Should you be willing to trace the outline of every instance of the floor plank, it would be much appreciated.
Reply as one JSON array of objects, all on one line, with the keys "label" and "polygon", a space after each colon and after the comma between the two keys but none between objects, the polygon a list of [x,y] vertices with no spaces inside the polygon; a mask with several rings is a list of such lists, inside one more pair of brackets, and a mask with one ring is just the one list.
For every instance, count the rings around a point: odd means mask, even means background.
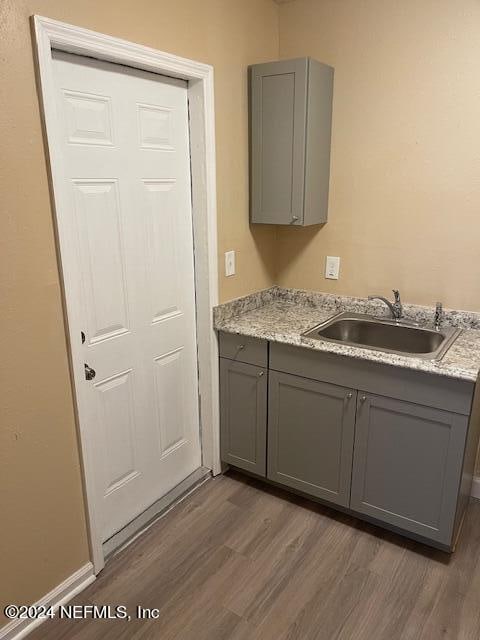
[{"label": "floor plank", "polygon": [[[74,600],[72,604],[126,605],[133,620],[50,620],[30,634],[29,640],[263,640],[478,640],[480,636],[480,501],[470,503],[457,551],[451,556],[251,479],[232,472],[208,481],[109,562],[96,581]],[[159,619],[136,620],[136,606],[159,609]]]}]

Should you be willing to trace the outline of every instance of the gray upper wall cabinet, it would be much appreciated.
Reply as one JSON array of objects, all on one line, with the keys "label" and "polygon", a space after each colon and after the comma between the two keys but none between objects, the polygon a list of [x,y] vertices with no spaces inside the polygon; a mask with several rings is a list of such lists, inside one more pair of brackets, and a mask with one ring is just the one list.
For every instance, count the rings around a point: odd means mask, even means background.
[{"label": "gray upper wall cabinet", "polygon": [[252,223],[275,224],[302,226],[326,223],[328,210],[333,82],[334,69],[311,58],[302,58],[255,65],[249,67],[250,100],[250,213]]}]

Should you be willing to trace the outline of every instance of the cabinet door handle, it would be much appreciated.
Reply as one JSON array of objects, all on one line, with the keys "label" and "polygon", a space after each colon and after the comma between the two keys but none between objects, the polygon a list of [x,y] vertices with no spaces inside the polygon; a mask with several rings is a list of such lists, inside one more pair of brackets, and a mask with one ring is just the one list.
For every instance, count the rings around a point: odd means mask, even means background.
[{"label": "cabinet door handle", "polygon": [[347,399],[351,399],[353,397],[353,393],[351,392],[349,392],[346,396]]},{"label": "cabinet door handle", "polygon": [[264,375],[264,371],[261,371],[258,373],[258,377],[262,377]]},{"label": "cabinet door handle", "polygon": [[361,396],[360,400],[363,404],[365,402],[367,398],[366,395],[362,395],[364,396]]},{"label": "cabinet door handle", "polygon": [[245,345],[244,344],[240,344],[239,346],[238,344],[237,351],[240,351],[244,349],[245,347]]}]

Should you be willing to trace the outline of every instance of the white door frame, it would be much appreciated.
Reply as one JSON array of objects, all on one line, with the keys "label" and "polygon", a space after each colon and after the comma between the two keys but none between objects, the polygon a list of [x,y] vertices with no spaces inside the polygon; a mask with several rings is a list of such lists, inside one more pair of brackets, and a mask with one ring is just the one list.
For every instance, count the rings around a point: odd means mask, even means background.
[{"label": "white door frame", "polygon": [[[67,196],[61,166],[60,132],[56,109],[52,57],[52,48],[91,57],[181,79],[187,81],[190,118],[190,131],[196,300],[202,464],[215,474],[220,473],[219,439],[218,348],[212,321],[212,309],[218,302],[215,141],[213,70],[211,66],[193,61],[120,39],[39,16],[32,16],[36,47],[39,93],[43,108],[44,129],[49,155],[52,198],[55,211],[60,211]],[[80,339],[82,311],[69,286],[75,273],[74,253],[71,249],[69,237],[61,216],[55,216],[59,264],[63,279],[63,292],[78,428],[80,437],[92,559],[96,574],[104,567],[104,561],[93,479],[93,434],[89,432],[86,416],[84,367]]]}]

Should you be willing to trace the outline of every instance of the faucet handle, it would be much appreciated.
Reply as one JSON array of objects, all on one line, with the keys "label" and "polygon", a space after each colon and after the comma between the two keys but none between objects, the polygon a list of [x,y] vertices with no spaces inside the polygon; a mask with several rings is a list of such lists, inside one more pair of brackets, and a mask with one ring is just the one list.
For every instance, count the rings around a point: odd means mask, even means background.
[{"label": "faucet handle", "polygon": [[438,301],[437,301],[435,310],[434,319],[434,326],[436,330],[439,330],[441,326],[443,318],[443,314],[444,315],[442,302]]}]

